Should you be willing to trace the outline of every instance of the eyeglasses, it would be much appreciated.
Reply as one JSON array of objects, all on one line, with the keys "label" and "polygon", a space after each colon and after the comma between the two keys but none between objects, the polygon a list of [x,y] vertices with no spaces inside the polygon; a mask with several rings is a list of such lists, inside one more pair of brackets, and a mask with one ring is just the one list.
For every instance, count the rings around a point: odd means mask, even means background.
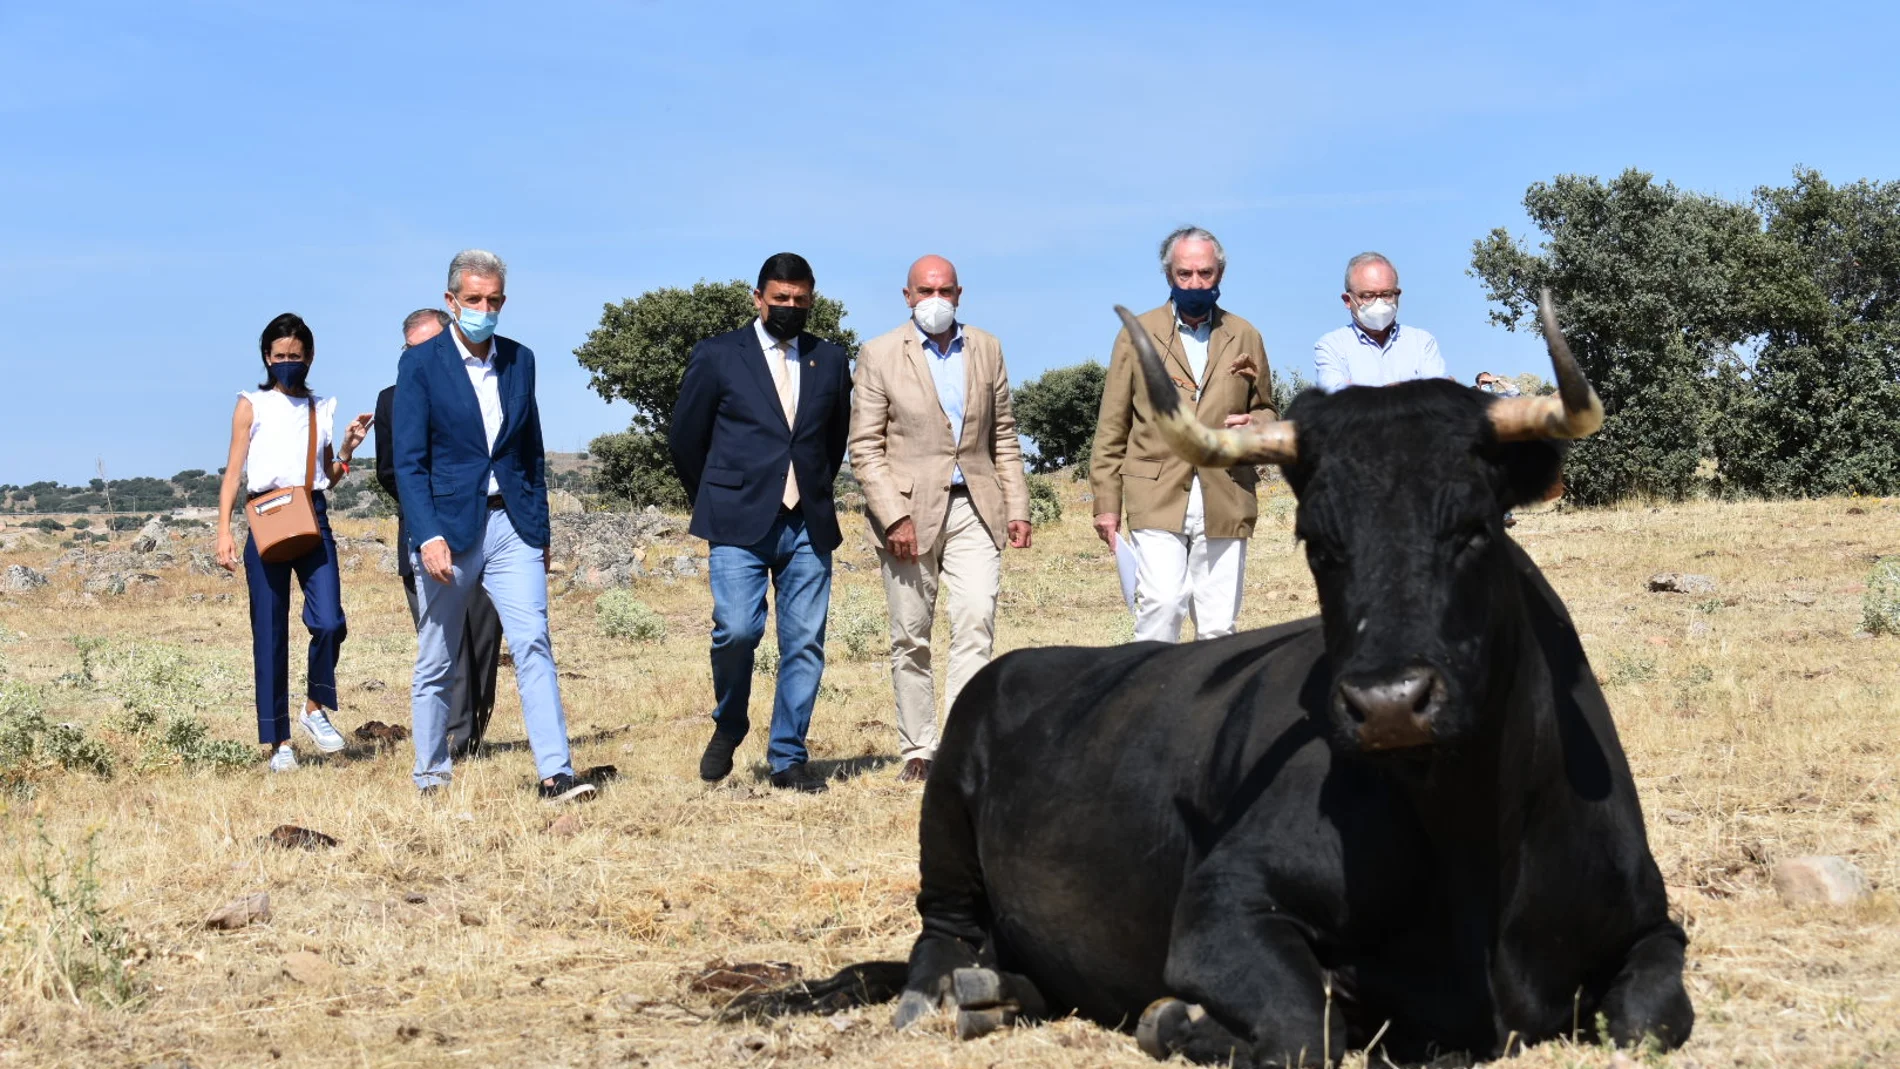
[{"label": "eyeglasses", "polygon": [[1377,291],[1359,291],[1351,294],[1362,303],[1368,303],[1375,300],[1384,299],[1389,301],[1396,300],[1400,295],[1401,291],[1396,289]]}]

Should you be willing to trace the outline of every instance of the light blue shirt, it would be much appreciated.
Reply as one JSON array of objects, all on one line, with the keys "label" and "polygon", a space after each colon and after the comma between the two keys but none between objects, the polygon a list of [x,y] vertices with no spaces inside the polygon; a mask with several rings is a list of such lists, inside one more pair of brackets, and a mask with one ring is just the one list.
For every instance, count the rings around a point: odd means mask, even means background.
[{"label": "light blue shirt", "polygon": [[1184,357],[1190,369],[1197,389],[1204,376],[1208,347],[1211,336],[1212,318],[1211,314],[1196,327],[1191,327],[1177,316],[1176,323],[1178,335],[1182,343]]},{"label": "light blue shirt", "polygon": [[1379,345],[1355,321],[1320,337],[1315,346],[1316,385],[1329,393],[1350,386],[1380,386],[1407,380],[1447,376],[1446,367],[1434,337],[1422,329],[1395,323],[1383,346]]},{"label": "light blue shirt", "polygon": [[[953,439],[953,445],[959,448],[964,425],[966,400],[965,387],[966,380],[963,329],[957,324],[947,351],[940,349],[934,341],[918,329],[919,334],[941,407],[949,423]],[[965,479],[958,464],[953,468],[952,485],[964,485]]]}]

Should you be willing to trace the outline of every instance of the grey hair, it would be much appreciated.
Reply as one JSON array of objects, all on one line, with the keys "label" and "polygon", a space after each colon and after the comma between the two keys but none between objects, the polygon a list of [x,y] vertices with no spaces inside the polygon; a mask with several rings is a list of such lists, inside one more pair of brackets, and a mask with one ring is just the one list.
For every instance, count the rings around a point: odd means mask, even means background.
[{"label": "grey hair", "polygon": [[442,330],[447,330],[451,324],[451,319],[444,310],[436,308],[423,308],[410,313],[404,320],[402,326],[402,332],[405,337],[424,323],[433,319]]},{"label": "grey hair", "polygon": [[1398,273],[1396,268],[1386,256],[1375,251],[1366,251],[1352,257],[1346,266],[1343,290],[1350,293],[1352,289],[1351,276],[1356,269],[1366,264],[1375,263],[1383,264],[1393,271],[1394,279],[1394,286],[1398,281]]},{"label": "grey hair", "polygon": [[447,288],[450,293],[459,293],[464,276],[473,275],[497,279],[505,285],[507,270],[506,264],[496,254],[480,249],[468,249],[457,253],[451,262],[448,273]]},{"label": "grey hair", "polygon": [[1171,232],[1162,242],[1160,248],[1160,263],[1164,276],[1172,282],[1171,267],[1172,255],[1178,243],[1184,240],[1201,240],[1210,243],[1214,248],[1218,270],[1224,273],[1225,263],[1224,248],[1216,237],[1210,232],[1197,226],[1188,225],[1180,227]]}]

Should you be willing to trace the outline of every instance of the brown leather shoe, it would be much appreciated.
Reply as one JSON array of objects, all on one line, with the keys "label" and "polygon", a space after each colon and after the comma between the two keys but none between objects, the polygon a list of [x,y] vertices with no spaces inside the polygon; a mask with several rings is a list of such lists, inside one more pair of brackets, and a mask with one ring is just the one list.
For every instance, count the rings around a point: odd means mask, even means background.
[{"label": "brown leather shoe", "polygon": [[897,783],[920,783],[926,780],[931,769],[932,761],[920,758],[912,758],[907,760],[903,768],[897,776]]}]

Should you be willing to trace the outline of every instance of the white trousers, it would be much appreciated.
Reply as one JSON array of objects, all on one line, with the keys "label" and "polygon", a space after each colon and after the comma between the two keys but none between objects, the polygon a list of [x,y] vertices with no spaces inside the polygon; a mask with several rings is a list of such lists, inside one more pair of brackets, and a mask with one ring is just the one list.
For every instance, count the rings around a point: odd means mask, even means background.
[{"label": "white trousers", "polygon": [[1157,529],[1133,530],[1133,544],[1140,562],[1137,570],[1135,639],[1177,642],[1183,619],[1192,616],[1197,640],[1233,634],[1244,580],[1247,539],[1237,538],[1208,538],[1205,534],[1204,504],[1198,475],[1192,481],[1183,534]]},{"label": "white trousers", "polygon": [[953,492],[944,527],[931,550],[910,561],[900,561],[881,549],[880,554],[891,632],[891,667],[902,759],[934,759],[939,737],[932,667],[932,633],[940,581],[947,587],[947,608],[951,631],[944,708],[950,710],[965,683],[991,659],[1001,570],[1001,553],[965,492]]}]

